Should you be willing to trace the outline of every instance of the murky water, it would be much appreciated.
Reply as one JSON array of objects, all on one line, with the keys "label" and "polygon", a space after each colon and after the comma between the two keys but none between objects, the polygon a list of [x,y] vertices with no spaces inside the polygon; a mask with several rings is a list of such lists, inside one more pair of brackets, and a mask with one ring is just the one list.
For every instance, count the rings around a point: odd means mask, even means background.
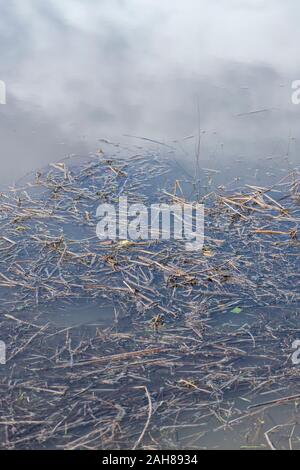
[{"label": "murky water", "polygon": [[[20,180],[25,174],[68,155],[85,156],[100,149],[105,155],[119,157],[147,152],[169,158],[173,165],[172,178],[200,179],[202,193],[206,194],[225,184],[231,189],[246,184],[270,186],[288,174],[300,162],[298,134],[300,107],[292,103],[292,82],[300,78],[300,70],[297,62],[300,6],[296,0],[265,2],[261,0],[199,0],[163,2],[156,0],[50,0],[16,0],[3,4],[0,19],[0,79],[6,82],[7,104],[0,105],[1,189]],[[93,369],[80,377],[72,370],[64,377],[57,375],[49,383],[50,393],[59,395],[58,382],[63,388],[70,379],[76,389],[75,397],[88,389],[86,401],[92,399],[93,411],[83,402],[62,402],[70,414],[97,416],[117,402],[117,414],[128,433],[128,441],[113,436],[119,422],[109,432],[116,448],[136,442],[142,426],[132,418],[142,410],[142,422],[147,411],[147,402],[139,387],[148,385],[155,396],[151,433],[145,445],[187,448],[259,448],[297,445],[298,403],[264,410],[261,414],[248,411],[249,404],[267,401],[291,394],[292,388],[285,389],[282,370],[287,363],[292,341],[297,335],[299,306],[252,305],[252,299],[242,305],[241,315],[237,315],[227,303],[218,308],[212,325],[206,326],[206,319],[212,312],[205,310],[205,302],[201,302],[201,318],[185,317],[156,331],[147,312],[111,302],[105,297],[92,303],[72,302],[39,307],[35,310],[15,313],[16,330],[4,329],[10,342],[14,342],[23,324],[33,349],[26,355],[27,342],[15,352],[17,359],[16,371],[5,368],[10,377],[9,387],[33,387],[27,375],[27,362],[32,363],[34,378],[39,367],[73,367],[76,360],[95,361],[111,356],[113,365],[96,373]],[[217,343],[210,344],[221,362],[224,337],[231,345],[232,361],[226,370],[236,382],[223,384],[221,365],[216,378],[201,376],[204,384],[194,384],[211,355],[209,348],[202,353],[201,332],[206,327],[219,333]],[[183,359],[172,352],[148,366],[141,362],[125,363],[124,370],[120,371],[116,355],[150,347],[175,346],[177,342],[184,351],[188,343],[192,353]],[[60,425],[61,403],[52,402],[58,410],[47,438],[47,447],[63,446],[68,436],[60,428],[59,441],[55,440],[55,431]],[[75,238],[72,224],[63,229],[66,237],[78,240],[94,234],[93,229],[78,225]],[[36,344],[34,328],[52,328],[50,337]],[[247,386],[240,392],[239,361],[249,373]],[[237,409],[247,417],[234,428],[230,424]],[[234,347],[246,349],[248,359],[234,359]],[[22,447],[31,446],[21,430],[15,445]],[[42,393],[48,393],[48,373],[41,372]],[[260,344],[257,358],[248,345],[256,341]],[[43,440],[33,432],[34,446],[43,446]],[[292,274],[293,290],[298,281],[296,264]],[[289,373],[297,386],[298,372],[296,368]],[[250,383],[259,395],[246,393]],[[277,369],[268,362],[272,357],[279,361]],[[3,309],[12,299],[8,290]],[[226,407],[222,408],[222,395],[226,395]],[[297,257],[295,247],[291,246],[291,256]],[[206,408],[208,393],[212,406]],[[11,447],[8,439],[0,446]],[[122,421],[131,409],[130,419]],[[152,180],[147,190],[154,191]],[[267,268],[271,273],[274,261]],[[257,379],[260,372],[264,382]]]}]

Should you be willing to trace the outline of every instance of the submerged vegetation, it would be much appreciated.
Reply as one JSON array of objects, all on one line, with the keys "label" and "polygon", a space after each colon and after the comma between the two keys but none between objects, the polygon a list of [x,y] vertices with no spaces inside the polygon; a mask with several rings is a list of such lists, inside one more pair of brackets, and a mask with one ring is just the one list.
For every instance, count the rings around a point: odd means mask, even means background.
[{"label": "submerged vegetation", "polygon": [[[0,265],[1,339],[7,343],[7,364],[0,367],[0,428],[2,448],[47,448],[58,447],[66,449],[224,447],[298,448],[300,438],[297,385],[300,375],[300,368],[292,364],[293,343],[299,330],[300,314],[299,270],[300,174],[295,170],[270,187],[217,187],[207,193],[193,181],[180,178],[168,160],[142,154],[126,159],[109,159],[100,154],[83,162],[70,159],[50,166],[0,196]],[[182,241],[100,242],[95,233],[97,205],[102,202],[115,203],[122,194],[131,202],[161,202],[183,204],[196,199],[205,205],[205,245],[202,251],[187,252]],[[60,327],[53,322],[49,313],[50,305],[63,313],[66,307],[89,304],[97,311],[108,304],[113,306],[114,318],[105,327],[95,324]]]}]

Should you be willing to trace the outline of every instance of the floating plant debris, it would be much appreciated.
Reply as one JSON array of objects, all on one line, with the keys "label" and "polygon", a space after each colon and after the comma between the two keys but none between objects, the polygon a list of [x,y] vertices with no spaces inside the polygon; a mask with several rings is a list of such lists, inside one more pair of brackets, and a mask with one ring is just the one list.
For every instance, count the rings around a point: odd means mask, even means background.
[{"label": "floating plant debris", "polygon": [[[213,434],[215,447],[228,438],[235,447],[299,447],[298,406],[300,400],[297,392],[300,370],[291,361],[292,345],[299,331],[300,317],[299,267],[300,175],[296,169],[271,187],[217,188],[206,195],[199,187],[193,196],[194,181],[180,180],[169,161],[141,155],[125,159],[106,158],[100,154],[83,162],[70,159],[50,166],[0,196],[0,268],[1,336],[7,345],[7,364],[0,368],[0,421],[1,447],[10,449],[47,448],[81,449],[140,448],[210,448]],[[96,235],[96,208],[102,202],[115,203],[122,194],[131,202],[156,202],[189,204],[195,199],[205,204],[205,245],[203,251],[187,252],[183,241],[100,241]],[[104,325],[99,321],[66,324],[51,320],[51,310],[57,316],[62,308],[86,311],[90,303],[100,310],[110,304],[112,321]]]}]

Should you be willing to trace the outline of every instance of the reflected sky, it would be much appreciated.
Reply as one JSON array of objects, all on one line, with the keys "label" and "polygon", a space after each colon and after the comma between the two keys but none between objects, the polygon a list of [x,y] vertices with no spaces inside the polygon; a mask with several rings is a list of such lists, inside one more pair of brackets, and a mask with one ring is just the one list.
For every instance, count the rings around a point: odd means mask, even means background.
[{"label": "reflected sky", "polygon": [[[287,155],[297,162],[299,147],[297,140],[300,107],[291,103],[291,82],[300,78],[300,66],[298,58],[300,3],[296,0],[188,0],[84,0],[11,0],[0,4],[0,78],[7,84],[7,105],[0,105],[1,168],[0,185],[11,183],[26,172],[71,153],[85,154],[98,148],[98,139],[104,138],[115,141],[135,142],[125,135],[137,135],[165,142],[180,140],[197,132],[200,126],[203,132],[201,156],[203,162],[244,160],[263,160],[272,156],[279,160]],[[194,160],[192,143],[179,157],[183,160]]]}]

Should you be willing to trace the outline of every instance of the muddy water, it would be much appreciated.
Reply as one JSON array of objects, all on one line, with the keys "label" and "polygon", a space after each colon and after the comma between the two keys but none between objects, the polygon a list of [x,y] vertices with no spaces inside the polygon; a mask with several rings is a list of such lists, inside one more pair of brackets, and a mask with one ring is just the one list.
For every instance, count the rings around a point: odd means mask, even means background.
[{"label": "muddy water", "polygon": [[[153,154],[168,155],[177,167],[179,177],[194,178],[197,170],[205,192],[224,184],[234,187],[244,184],[269,185],[284,176],[299,163],[299,146],[298,135],[300,107],[292,103],[292,81],[299,79],[300,71],[296,60],[299,41],[299,2],[274,0],[271,6],[262,1],[232,1],[192,0],[188,6],[179,0],[164,2],[153,0],[97,1],[39,0],[17,0],[3,5],[0,21],[0,80],[5,80],[7,91],[7,105],[0,105],[1,187],[12,184],[26,173],[71,154],[86,155],[100,148],[108,155],[122,155],[142,152],[147,146]],[[163,422],[154,416],[152,424],[168,435],[164,443],[170,447],[221,448],[270,447],[265,435],[266,430],[294,420],[295,406],[280,407],[246,419],[236,430],[220,428],[229,417],[219,412],[203,421],[200,396],[193,410],[188,402],[181,416]],[[125,349],[135,348],[146,338],[163,344],[168,332],[155,334],[143,316],[128,317],[128,312],[119,312],[117,306],[105,302],[92,305],[80,304],[44,308],[32,314],[38,325],[49,323],[58,331],[68,328],[77,328],[78,336],[89,327],[91,332],[111,330],[115,335],[124,335]],[[179,369],[164,366],[147,379],[162,395],[165,382],[175,382],[183,376]],[[218,331],[225,322],[233,332],[252,322],[254,312],[252,307],[237,317],[227,311],[226,320],[221,314],[214,326]],[[233,392],[231,400],[246,413],[251,398]],[[288,447],[291,430],[287,427],[275,443]],[[262,402],[289,393],[281,383],[278,393],[259,397]],[[172,336],[181,335],[185,325],[178,325],[172,329]],[[190,375],[198,373],[191,363],[183,366],[184,375],[190,366]],[[299,326],[296,321],[290,340],[296,339]],[[272,311],[279,317],[286,318],[286,309]],[[25,322],[27,313],[20,312],[18,318]],[[280,357],[280,344],[272,352]],[[255,359],[249,359],[248,367],[256,365]],[[261,320],[268,324],[272,320],[268,317]],[[111,348],[102,354],[114,353]],[[198,169],[195,162],[198,154],[199,158]],[[134,377],[138,384],[145,383]]]}]

